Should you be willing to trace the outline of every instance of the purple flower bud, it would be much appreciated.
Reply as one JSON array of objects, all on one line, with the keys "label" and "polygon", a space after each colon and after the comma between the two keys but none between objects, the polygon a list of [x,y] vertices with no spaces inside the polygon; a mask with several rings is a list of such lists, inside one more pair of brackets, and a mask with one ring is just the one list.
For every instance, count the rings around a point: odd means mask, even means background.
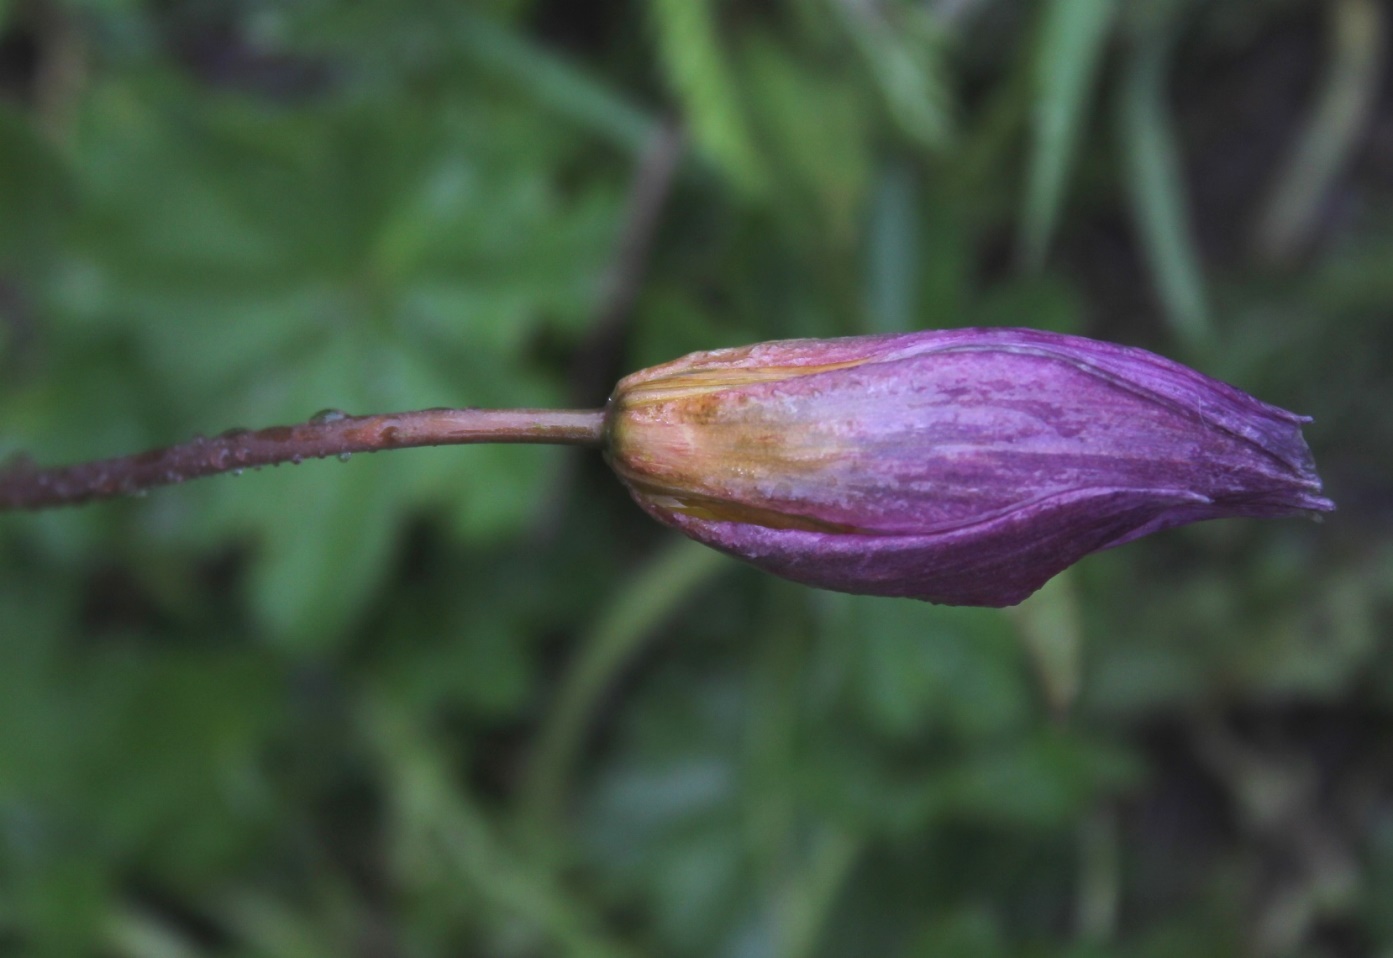
[{"label": "purple flower bud", "polygon": [[1089,553],[1188,522],[1234,516],[1271,517],[1330,510],[1299,427],[1306,420],[1147,351],[1046,332],[997,327],[825,340],[795,340],[694,354],[629,376],[618,384],[607,419],[607,456],[642,508],[692,538],[789,579],[828,589],[963,605],[1006,606],[1021,601],[1057,573]]}]

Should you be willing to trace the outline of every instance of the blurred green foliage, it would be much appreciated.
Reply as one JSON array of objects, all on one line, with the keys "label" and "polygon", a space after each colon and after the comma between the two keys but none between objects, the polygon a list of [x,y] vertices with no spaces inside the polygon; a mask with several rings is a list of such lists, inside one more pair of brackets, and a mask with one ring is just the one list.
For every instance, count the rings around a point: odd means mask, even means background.
[{"label": "blurred green foliage", "polygon": [[[1086,561],[1014,611],[962,610],[817,593],[775,581],[653,528],[591,457],[517,446],[424,450],[227,477],[82,510],[0,518],[0,953],[45,956],[965,956],[1372,956],[1393,954],[1393,512],[1393,77],[1387,69],[1387,13],[1376,1],[653,0],[308,0],[0,1],[0,457],[23,450],[48,463],[101,456],[230,428],[300,420],[324,406],[362,412],[435,406],[599,404],[592,384],[694,350],[782,337],[978,324],[1019,324],[1147,345],[1317,419],[1308,431],[1339,511],[1324,524],[1224,522],[1174,531]],[[673,183],[650,189],[652,146],[676,124],[686,146]],[[660,209],[657,232],[625,242],[644,202]],[[636,301],[615,301],[616,277],[640,261]]]}]

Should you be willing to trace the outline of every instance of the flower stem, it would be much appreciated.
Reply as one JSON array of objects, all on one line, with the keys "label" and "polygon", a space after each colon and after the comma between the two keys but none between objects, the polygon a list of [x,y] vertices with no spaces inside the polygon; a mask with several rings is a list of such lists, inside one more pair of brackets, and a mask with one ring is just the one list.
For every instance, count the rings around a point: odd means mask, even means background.
[{"label": "flower stem", "polygon": [[54,507],[141,493],[150,489],[211,475],[304,460],[411,447],[479,443],[522,443],[600,446],[604,427],[604,410],[460,409],[437,409],[354,417],[328,409],[304,423],[254,430],[233,429],[212,438],[198,437],[182,444],[126,456],[46,469],[37,467],[26,457],[18,457],[0,468],[0,511]]}]

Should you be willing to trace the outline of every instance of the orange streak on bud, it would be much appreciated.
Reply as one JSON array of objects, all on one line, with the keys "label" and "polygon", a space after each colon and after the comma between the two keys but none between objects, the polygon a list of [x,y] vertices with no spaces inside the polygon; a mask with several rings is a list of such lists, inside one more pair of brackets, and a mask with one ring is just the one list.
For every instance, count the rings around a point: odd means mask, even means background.
[{"label": "orange streak on bud", "polygon": [[[619,383],[607,413],[607,453],[611,464],[624,481],[658,508],[703,520],[739,522],[767,528],[853,534],[861,529],[804,514],[787,506],[800,484],[820,481],[830,464],[852,453],[825,430],[803,429],[795,418],[769,417],[772,410],[746,403],[741,387],[784,382],[863,365],[863,358],[830,363],[749,367],[729,366],[646,370]],[[748,501],[751,488],[764,488],[770,505]]]},{"label": "orange streak on bud", "polygon": [[840,362],[817,365],[699,369],[663,375],[641,381],[633,377],[621,382],[615,396],[616,401],[629,410],[662,402],[693,399],[730,388],[765,382],[793,379],[829,371],[854,367],[865,363],[864,358]]}]

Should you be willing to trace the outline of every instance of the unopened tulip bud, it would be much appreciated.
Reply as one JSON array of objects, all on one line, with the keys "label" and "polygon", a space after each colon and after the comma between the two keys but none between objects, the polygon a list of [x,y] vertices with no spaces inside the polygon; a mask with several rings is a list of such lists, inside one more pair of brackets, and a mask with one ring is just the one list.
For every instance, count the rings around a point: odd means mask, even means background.
[{"label": "unopened tulip bud", "polygon": [[1075,337],[1020,329],[971,329],[829,340],[796,340],[694,354],[622,379],[611,400],[606,423],[609,461],[644,510],[690,537],[789,579],[828,589],[964,605],[1013,605],[1085,555],[1155,531],[1199,520],[1237,516],[1274,517],[1330,510],[1299,427],[1306,420],[1150,352]]}]

